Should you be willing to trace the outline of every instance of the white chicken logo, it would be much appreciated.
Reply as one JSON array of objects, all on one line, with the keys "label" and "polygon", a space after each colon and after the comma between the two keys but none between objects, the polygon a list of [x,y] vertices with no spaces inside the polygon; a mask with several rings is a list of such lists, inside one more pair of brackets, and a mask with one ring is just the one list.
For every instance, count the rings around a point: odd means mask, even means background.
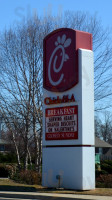
[{"label": "white chicken logo", "polygon": [[[52,77],[51,76],[51,66],[52,68],[51,64],[53,63],[53,70],[55,73],[59,73],[63,66],[64,62],[66,62],[69,58],[69,57],[65,52],[65,48],[66,48],[71,44],[71,40],[70,38],[66,39],[66,35],[64,34],[63,33],[62,38],[59,36],[57,37],[57,41],[55,41],[55,46],[56,46],[54,50],[51,55],[49,62],[48,69],[48,77],[50,82],[53,86],[57,86],[58,85],[62,82],[64,75],[63,73],[62,73],[57,81],[53,81]],[[58,59],[60,58],[57,56],[57,52],[60,48],[61,50],[61,61],[59,66],[56,66],[57,60]]]}]

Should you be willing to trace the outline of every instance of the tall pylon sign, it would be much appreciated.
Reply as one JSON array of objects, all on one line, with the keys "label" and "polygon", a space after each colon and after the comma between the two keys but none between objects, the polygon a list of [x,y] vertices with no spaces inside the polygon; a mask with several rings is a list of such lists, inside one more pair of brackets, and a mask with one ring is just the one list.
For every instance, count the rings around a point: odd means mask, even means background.
[{"label": "tall pylon sign", "polygon": [[42,157],[42,185],[49,187],[59,187],[69,189],[90,190],[95,188],[95,159],[94,136],[94,73],[92,43],[92,35],[88,33],[66,28],[62,28],[54,31],[45,37],[44,42],[43,76],[43,140],[42,144],[43,148]]}]

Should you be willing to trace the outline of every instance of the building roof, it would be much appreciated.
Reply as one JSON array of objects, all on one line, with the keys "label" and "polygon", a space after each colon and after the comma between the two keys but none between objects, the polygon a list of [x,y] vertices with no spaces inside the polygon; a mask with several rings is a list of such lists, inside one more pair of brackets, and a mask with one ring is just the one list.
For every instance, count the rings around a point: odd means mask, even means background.
[{"label": "building roof", "polygon": [[97,137],[95,137],[95,147],[108,148],[112,148],[112,145],[108,143],[103,140],[102,140]]}]

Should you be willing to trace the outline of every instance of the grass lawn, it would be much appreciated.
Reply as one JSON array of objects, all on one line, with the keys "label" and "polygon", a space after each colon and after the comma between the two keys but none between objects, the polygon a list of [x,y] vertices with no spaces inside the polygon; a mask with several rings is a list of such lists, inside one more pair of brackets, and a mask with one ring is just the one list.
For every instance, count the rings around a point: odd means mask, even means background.
[{"label": "grass lawn", "polygon": [[82,194],[95,195],[112,196],[112,188],[96,188],[95,190],[89,191],[76,191],[72,190],[56,189],[51,189],[45,188],[39,185],[30,185],[17,183],[9,179],[0,179],[0,191],[15,191],[19,192],[17,191],[24,192],[44,192],[57,193],[74,194]]}]

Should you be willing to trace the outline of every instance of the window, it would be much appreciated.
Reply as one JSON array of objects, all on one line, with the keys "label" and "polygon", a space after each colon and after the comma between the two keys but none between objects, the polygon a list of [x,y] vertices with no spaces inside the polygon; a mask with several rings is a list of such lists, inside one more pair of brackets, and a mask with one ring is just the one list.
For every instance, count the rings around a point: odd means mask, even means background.
[{"label": "window", "polygon": [[0,151],[5,151],[5,145],[0,145]]}]

